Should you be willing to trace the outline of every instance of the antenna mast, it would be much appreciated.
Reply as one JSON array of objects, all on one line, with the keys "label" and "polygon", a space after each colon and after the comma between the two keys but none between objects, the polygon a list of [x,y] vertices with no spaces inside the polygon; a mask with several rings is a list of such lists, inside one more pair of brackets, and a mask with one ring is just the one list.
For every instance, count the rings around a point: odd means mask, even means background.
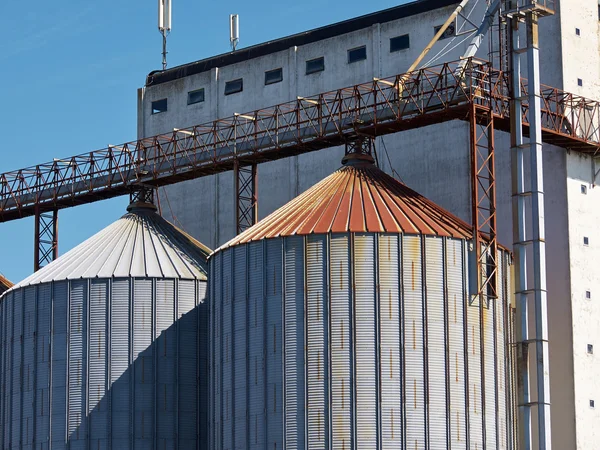
[{"label": "antenna mast", "polygon": [[162,67],[164,71],[167,66],[167,36],[170,32],[171,28],[171,0],[158,0],[158,28],[163,38]]},{"label": "antenna mast", "polygon": [[231,14],[229,17],[230,33],[230,44],[234,52],[239,41],[239,15],[235,14]]}]

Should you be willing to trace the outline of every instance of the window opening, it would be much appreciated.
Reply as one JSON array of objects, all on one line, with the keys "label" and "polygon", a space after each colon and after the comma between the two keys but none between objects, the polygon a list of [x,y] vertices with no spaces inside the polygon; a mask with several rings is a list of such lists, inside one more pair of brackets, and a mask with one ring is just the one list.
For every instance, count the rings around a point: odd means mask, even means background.
[{"label": "window opening", "polygon": [[[456,25],[453,21],[447,28],[442,35],[441,34],[440,40],[447,39],[455,36],[456,34]],[[434,27],[434,35],[437,34],[442,27],[442,25],[439,25]]]},{"label": "window opening", "polygon": [[205,93],[204,88],[202,88],[197,90],[191,91],[188,92],[187,104],[189,105],[197,103],[204,102],[205,100]]},{"label": "window opening", "polygon": [[358,47],[347,51],[347,56],[348,62],[349,64],[367,59],[366,46],[361,46],[363,47]]},{"label": "window opening", "polygon": [[410,41],[409,36],[410,35],[406,34],[404,35],[398,36],[391,38],[390,39],[390,52],[394,52],[409,48],[410,46]]},{"label": "window opening", "polygon": [[324,57],[314,59],[306,61],[306,75],[311,74],[325,70],[324,69]]},{"label": "window opening", "polygon": [[264,84],[267,85],[277,83],[282,81],[283,79],[282,68],[272,70],[268,71],[265,72],[265,80]]},{"label": "window opening", "polygon": [[234,80],[225,83],[225,90],[223,94],[228,95],[240,92],[244,91],[243,90],[243,80],[242,78]]},{"label": "window opening", "polygon": [[152,114],[156,114],[164,112],[166,112],[168,107],[167,103],[167,99],[165,98],[166,99],[156,100],[158,101],[153,101],[151,105],[152,109]]}]

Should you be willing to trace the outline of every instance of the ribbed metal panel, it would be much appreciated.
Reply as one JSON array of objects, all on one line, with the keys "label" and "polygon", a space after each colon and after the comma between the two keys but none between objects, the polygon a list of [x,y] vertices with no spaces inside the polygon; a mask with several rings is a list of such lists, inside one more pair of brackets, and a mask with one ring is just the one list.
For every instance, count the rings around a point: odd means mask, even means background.
[{"label": "ribbed metal panel", "polygon": [[355,338],[354,343],[355,351],[356,417],[356,447],[361,448],[377,448],[378,444],[378,391],[377,372],[378,366],[377,353],[378,341],[376,325],[376,316],[375,255],[375,236],[371,234],[356,234],[354,240],[354,268],[355,326]]},{"label": "ribbed metal panel", "polygon": [[[202,386],[202,397],[197,404],[202,405],[203,423],[207,421],[207,412],[203,406],[207,404],[206,395],[206,380],[207,350],[200,352],[198,348],[199,314],[195,307],[202,308],[206,305],[200,303],[204,298],[204,292],[198,292],[197,283],[190,280],[179,280],[175,287],[178,301],[174,305],[177,309],[176,352],[173,356],[174,366],[177,370],[174,388],[177,392],[173,396],[173,411],[177,411],[177,415],[172,415],[178,422],[178,426],[174,432],[178,437],[178,448],[189,448],[195,444],[198,430],[198,407],[195,408],[192,399],[199,398],[199,387]],[[203,350],[207,345],[207,335],[202,335],[201,340],[203,344]],[[203,323],[202,332],[207,333],[207,326]],[[205,448],[207,443],[203,441]],[[206,439],[206,435],[201,438]],[[206,429],[206,423],[203,428]]]},{"label": "ribbed metal panel", "polygon": [[498,280],[499,278],[499,299],[495,304],[495,313],[496,319],[495,324],[495,328],[497,355],[498,408],[498,450],[506,450],[508,446],[507,414],[506,401],[507,396],[506,381],[507,372],[506,369],[507,363],[506,358],[507,354],[506,349],[506,337],[504,332],[506,320],[505,316],[507,295],[506,294],[506,284],[504,281],[507,276],[506,269],[508,268],[502,251],[498,251],[497,259],[499,263],[498,267],[499,273]]},{"label": "ribbed metal panel", "polygon": [[352,310],[350,260],[350,234],[344,234],[331,236],[330,273],[331,319],[331,424],[332,449],[351,449],[352,439],[353,396],[352,343],[353,317]]},{"label": "ribbed metal panel", "polygon": [[147,279],[134,279],[133,286],[134,291],[133,314],[133,342],[134,376],[133,396],[134,400],[133,412],[134,416],[134,448],[150,448],[154,439],[155,425],[154,421],[155,409],[155,389],[154,350],[152,346],[153,330],[153,280]]},{"label": "ribbed metal panel", "polygon": [[381,372],[380,377],[381,393],[382,450],[394,450],[402,448],[403,435],[402,418],[402,370],[400,312],[399,236],[395,235],[379,235],[378,257],[379,277],[379,294],[380,302],[379,313],[380,335],[380,360]]},{"label": "ribbed metal panel", "polygon": [[243,275],[237,275],[238,269],[246,266],[247,253],[245,246],[233,249],[233,270],[236,275],[232,276],[233,284],[233,348],[233,382],[234,388],[233,392],[234,400],[233,406],[234,422],[234,449],[246,448],[248,439],[247,416],[247,399],[248,379],[249,375],[247,369],[247,336],[248,330],[247,325],[248,321],[247,312],[247,277]]},{"label": "ribbed metal panel", "polygon": [[[177,395],[176,390],[178,333],[174,325],[176,312],[175,301],[176,289],[175,280],[163,280],[157,279],[155,283],[156,292],[154,309],[155,321],[154,338],[156,373],[155,399],[156,417],[155,431],[158,447],[173,448],[175,444],[176,426],[175,422],[176,418],[174,413],[177,409]],[[191,299],[193,302],[194,296],[192,291]]]},{"label": "ribbed metal panel", "polygon": [[291,237],[282,241],[285,253],[284,319],[285,371],[285,449],[305,449],[305,397],[306,393],[305,384],[305,355],[304,351],[305,335],[305,322],[304,297],[305,289],[304,270],[305,266],[304,237]]},{"label": "ribbed metal panel", "polygon": [[[198,331],[196,344],[198,349],[198,363],[195,378],[191,376],[179,376],[180,384],[184,387],[187,382],[193,384],[196,379],[199,400],[196,409],[198,416],[198,423],[190,425],[196,430],[197,448],[209,448],[209,431],[210,427],[209,418],[209,397],[211,389],[208,382],[210,373],[209,366],[210,362],[209,317],[208,287],[206,283],[200,283],[194,282],[197,295],[195,312],[190,319],[191,324],[190,328],[197,327]],[[187,419],[181,420],[181,416],[185,414],[187,408],[194,409],[190,402],[190,397],[186,395],[185,389],[180,387],[179,394],[180,427],[182,431]],[[180,430],[180,448],[189,448],[190,444],[183,442],[185,434]],[[180,346],[186,346],[186,341],[180,340]],[[180,280],[180,285],[188,283]],[[185,292],[180,290],[180,297]],[[195,314],[197,321],[192,320]]]},{"label": "ribbed metal panel", "polygon": [[467,313],[467,346],[469,383],[468,387],[469,397],[469,408],[470,444],[472,448],[483,448],[483,425],[482,402],[482,366],[480,322],[480,302],[475,302],[466,307]]},{"label": "ribbed metal panel", "polygon": [[23,311],[24,291],[15,293],[12,311],[13,328],[12,351],[12,358],[11,383],[12,387],[11,392],[12,397],[11,402],[12,409],[16,414],[11,414],[11,444],[12,448],[18,448],[21,440],[21,427],[23,418],[22,401],[23,355],[22,352],[23,326]]},{"label": "ribbed metal panel", "polygon": [[50,381],[50,339],[50,322],[51,318],[50,314],[44,312],[51,311],[50,303],[51,301],[51,286],[46,284],[36,287],[36,306],[37,312],[36,316],[37,322],[36,346],[35,393],[35,433],[34,437],[36,445],[45,446],[42,448],[47,448],[49,432],[50,418],[50,397],[49,393]]},{"label": "ribbed metal panel", "polygon": [[248,299],[250,312],[249,317],[249,357],[250,375],[249,398],[249,448],[258,450],[266,447],[265,425],[265,335],[264,322],[265,310],[263,289],[264,285],[264,271],[263,242],[249,244],[248,251]]},{"label": "ribbed metal panel", "polygon": [[130,436],[132,427],[131,396],[132,392],[131,388],[132,374],[128,369],[130,364],[133,350],[131,346],[132,341],[131,324],[133,320],[131,310],[131,280],[125,279],[115,279],[112,283],[112,292],[110,304],[110,340],[109,355],[110,359],[109,386],[111,411],[110,416],[111,435],[113,447],[118,446],[125,448],[130,448],[131,442]]},{"label": "ribbed metal panel", "polygon": [[282,283],[283,279],[282,268],[282,261],[283,255],[281,241],[268,240],[265,244],[266,250],[264,267],[265,271],[265,289],[264,296],[266,304],[266,327],[265,331],[266,339],[266,403],[267,449],[283,449],[283,351],[282,332],[283,328],[282,319],[283,315],[282,304]]},{"label": "ribbed metal panel", "polygon": [[496,395],[498,391],[496,376],[497,369],[496,364],[497,358],[496,351],[495,320],[496,322],[495,312],[497,299],[489,299],[486,306],[483,310],[483,326],[485,377],[485,415],[486,437],[487,448],[495,448],[497,441],[497,412]]},{"label": "ribbed metal panel", "polygon": [[224,252],[222,256],[221,301],[222,316],[221,321],[222,332],[221,343],[223,350],[222,363],[221,361],[222,371],[221,379],[222,385],[222,399],[223,447],[227,449],[233,448],[234,417],[233,398],[233,356],[232,311],[233,289],[232,264],[232,252]]},{"label": "ribbed metal panel", "polygon": [[329,402],[326,380],[328,376],[326,363],[328,359],[326,344],[327,340],[326,330],[327,326],[326,310],[328,305],[326,293],[323,288],[325,284],[327,257],[327,236],[308,236],[306,246],[306,312],[307,332],[306,341],[307,363],[307,449],[312,450],[319,450],[328,448],[328,420],[326,406]]},{"label": "ribbed metal panel", "polygon": [[87,414],[89,418],[90,443],[92,447],[106,447],[106,441],[109,428],[108,419],[108,401],[106,397],[107,365],[106,341],[107,337],[107,296],[109,289],[109,280],[95,280],[90,283],[89,316],[89,330],[88,339],[89,353],[88,357],[89,365],[88,396]]},{"label": "ribbed metal panel", "polygon": [[[479,320],[479,303],[467,304],[466,242],[460,239],[386,234],[343,233],[267,239],[222,249],[211,257],[211,297],[217,302],[225,288],[226,259],[232,258],[231,274],[235,298],[232,309],[216,306],[210,311],[215,361],[233,357],[236,363],[226,366],[231,375],[214,371],[216,388],[233,376],[235,409],[243,409],[243,399],[248,398],[247,442],[237,448],[282,448],[282,438],[286,448],[347,449],[483,449],[483,395],[487,404],[486,448],[501,448],[497,435],[488,428],[498,422],[490,408],[502,407],[496,396],[501,379],[494,371],[500,362],[490,358],[500,341],[496,335],[505,329],[494,317],[499,302],[492,302],[484,323]],[[214,450],[237,447],[239,415],[221,429],[236,438],[229,448],[216,438]],[[224,335],[217,339],[220,323],[232,323],[234,350],[227,356]],[[243,389],[244,369],[248,371],[246,397],[238,398]],[[214,392],[216,403],[225,401],[225,394]],[[486,374],[486,389],[481,392],[482,368]],[[486,361],[482,361],[481,344],[486,348]],[[216,405],[212,413],[215,422],[219,422]],[[491,351],[485,347],[488,339],[492,342]]]},{"label": "ribbed metal panel", "polygon": [[446,351],[445,313],[446,309],[444,294],[444,278],[446,269],[443,257],[443,244],[441,238],[425,237],[425,262],[427,310],[427,347],[429,415],[428,417],[430,450],[446,450],[448,407],[447,403]]},{"label": "ribbed metal panel", "polygon": [[52,351],[51,374],[51,439],[53,448],[63,448],[66,442],[67,397],[67,339],[68,297],[69,295],[67,282],[58,282],[53,284],[52,313],[51,353]]},{"label": "ribbed metal panel", "polygon": [[403,266],[405,342],[405,368],[406,373],[405,380],[405,421],[407,446],[419,448],[425,448],[425,401],[424,382],[423,307],[422,274],[421,237],[416,236],[404,236],[403,241]]},{"label": "ribbed metal panel", "polygon": [[[23,448],[30,448],[33,444],[34,418],[35,371],[35,351],[23,351],[23,359],[22,388],[23,414],[21,428]],[[36,289],[31,287],[24,290],[23,305],[24,320],[23,321],[23,349],[34,349],[36,328]]]},{"label": "ribbed metal panel", "polygon": [[464,310],[465,300],[463,284],[464,255],[463,250],[464,243],[458,240],[448,239],[446,243],[447,278],[448,300],[448,321],[449,369],[450,415],[449,419],[450,427],[451,449],[456,450],[465,449],[467,434],[465,409],[466,405],[465,390],[465,363]]},{"label": "ribbed metal panel", "polygon": [[211,404],[213,408],[213,428],[211,429],[212,441],[214,448],[221,448],[222,444],[222,421],[223,417],[222,394],[222,316],[222,281],[223,277],[222,258],[222,254],[216,254],[213,263],[214,270],[211,280],[212,291],[211,292],[212,304],[211,321],[213,329],[212,335],[213,359],[212,363],[213,377],[214,384],[211,394],[213,400]]}]

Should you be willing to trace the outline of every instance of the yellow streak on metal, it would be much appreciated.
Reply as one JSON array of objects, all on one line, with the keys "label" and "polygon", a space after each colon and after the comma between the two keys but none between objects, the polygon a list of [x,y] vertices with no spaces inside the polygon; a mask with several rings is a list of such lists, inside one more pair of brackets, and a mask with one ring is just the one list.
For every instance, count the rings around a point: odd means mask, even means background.
[{"label": "yellow streak on metal", "polygon": [[458,362],[458,353],[455,353],[455,379],[458,384],[459,381]]},{"label": "yellow streak on metal", "polygon": [[460,441],[460,426],[459,413],[460,412],[456,411],[456,415],[457,431],[457,441]]},{"label": "yellow streak on metal", "polygon": [[417,409],[417,381],[418,380],[414,379],[414,409]]},{"label": "yellow streak on metal", "polygon": [[416,350],[416,322],[414,318],[413,321],[413,349]]},{"label": "yellow streak on metal", "polygon": [[390,416],[391,424],[391,438],[393,441],[394,437],[394,411],[395,410],[391,409],[391,418]]}]

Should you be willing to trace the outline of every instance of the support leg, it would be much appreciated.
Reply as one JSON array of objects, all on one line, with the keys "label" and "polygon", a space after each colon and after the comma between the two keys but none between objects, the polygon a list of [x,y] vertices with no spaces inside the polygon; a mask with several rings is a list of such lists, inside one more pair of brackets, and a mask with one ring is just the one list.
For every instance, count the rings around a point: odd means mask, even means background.
[{"label": "support leg", "polygon": [[235,197],[235,211],[236,229],[238,234],[255,224],[258,220],[258,191],[257,168],[257,164],[253,164],[249,166],[242,166],[236,160],[234,169]]},{"label": "support leg", "polygon": [[47,212],[41,212],[38,207],[35,215],[34,272],[38,270],[58,258],[58,210],[54,210]]}]

